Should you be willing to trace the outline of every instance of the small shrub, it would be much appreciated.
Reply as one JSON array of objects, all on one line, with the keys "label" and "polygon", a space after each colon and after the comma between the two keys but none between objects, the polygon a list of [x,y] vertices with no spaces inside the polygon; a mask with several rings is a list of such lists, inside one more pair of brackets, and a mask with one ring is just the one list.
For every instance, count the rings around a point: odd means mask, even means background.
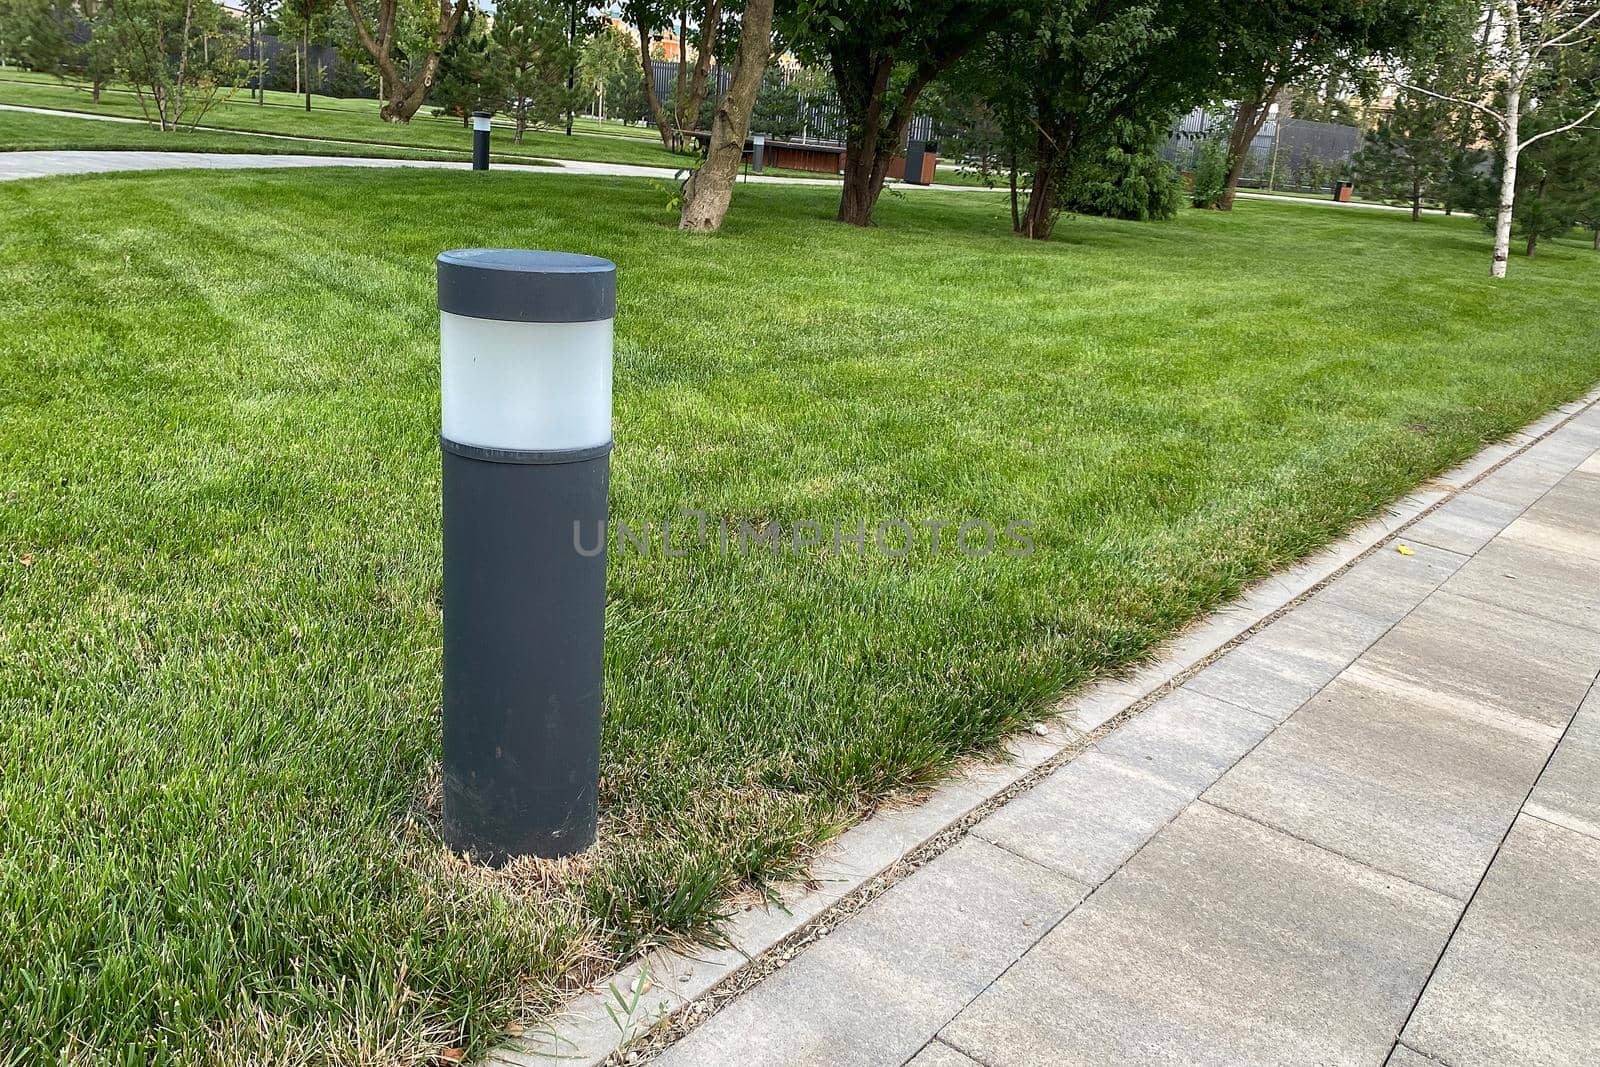
[{"label": "small shrub", "polygon": [[1228,168],[1228,157],[1226,145],[1218,139],[1212,138],[1201,142],[1195,147],[1191,171],[1190,188],[1191,203],[1198,208],[1214,208],[1226,187]]}]

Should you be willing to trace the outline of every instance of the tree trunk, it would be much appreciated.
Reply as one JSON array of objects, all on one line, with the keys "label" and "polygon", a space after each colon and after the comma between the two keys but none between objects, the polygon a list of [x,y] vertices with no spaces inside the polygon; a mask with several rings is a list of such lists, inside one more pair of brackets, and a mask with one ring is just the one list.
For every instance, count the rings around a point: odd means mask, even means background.
[{"label": "tree trunk", "polygon": [[[1535,228],[1530,228],[1527,239],[1525,254],[1528,258],[1534,258],[1539,238],[1539,231]],[[1543,200],[1546,190],[1547,176],[1541,176],[1539,184],[1534,197],[1535,203]]]},{"label": "tree trunk", "polygon": [[374,38],[357,0],[346,0],[346,7],[350,14],[357,39],[372,58],[378,69],[379,98],[388,98],[380,108],[380,118],[389,123],[408,123],[424,102],[438,65],[443,48],[466,11],[470,0],[439,0],[439,19],[428,51],[424,56],[421,68],[409,82],[401,78],[391,55],[394,23],[398,13],[398,0],[378,0],[378,37]]},{"label": "tree trunk", "polygon": [[[916,98],[941,67],[920,67],[905,87],[895,111],[885,121],[883,109],[894,65],[890,59],[880,59],[873,69],[869,85],[849,84],[835,62],[835,79],[841,103],[855,101],[860,108],[859,115],[851,114],[852,106],[846,103],[844,109],[848,122],[843,167],[844,182],[837,219],[860,227],[871,225],[873,210],[887,176],[888,169],[910,122]],[[959,56],[953,56],[946,59],[947,64]]]},{"label": "tree trunk", "polygon": [[1025,237],[1037,240],[1047,240],[1051,235],[1056,219],[1055,197],[1056,173],[1060,159],[1057,145],[1041,130],[1038,137],[1036,165],[1033,172],[1030,193],[1019,231]]},{"label": "tree trunk", "polygon": [[843,162],[843,187],[837,220],[860,226],[870,225],[877,194],[872,188],[871,178],[874,156],[858,144],[853,153],[848,142]]},{"label": "tree trunk", "polygon": [[391,82],[391,97],[380,109],[380,116],[384,122],[396,124],[407,124],[424,103],[432,75],[431,69],[426,79],[420,77],[410,84]]},{"label": "tree trunk", "polygon": [[1277,85],[1271,85],[1260,99],[1241,101],[1229,139],[1229,155],[1230,163],[1226,181],[1216,203],[1216,209],[1222,211],[1232,211],[1242,170],[1247,160],[1250,146],[1270,112],[1271,104],[1276,100],[1280,90]]},{"label": "tree trunk", "polygon": [[190,40],[194,7],[194,0],[187,0],[181,38],[179,43],[180,53],[178,68],[173,83],[171,95],[171,129],[175,131],[181,118],[183,94],[187,80],[189,51],[188,46]]},{"label": "tree trunk", "polygon": [[729,208],[734,182],[738,174],[753,107],[770,55],[774,0],[747,0],[741,23],[739,48],[732,80],[716,109],[706,159],[686,184],[679,229],[683,231],[709,233],[718,231]]},{"label": "tree trunk", "polygon": [[515,109],[514,143],[520,146],[523,142],[524,132],[527,126],[527,97],[519,91]]},{"label": "tree trunk", "polygon": [[566,78],[567,102],[565,130],[566,136],[571,137],[573,133],[575,110],[575,92],[577,67],[576,63],[578,10],[575,2],[569,0],[569,25],[568,30],[569,64]]},{"label": "tree trunk", "polygon": [[1018,175],[1018,164],[1016,154],[1014,150],[1011,154],[1009,170],[1009,186],[1011,221],[1014,233],[1020,232],[1021,228],[1019,205]]},{"label": "tree trunk", "polygon": [[656,125],[664,147],[673,149],[673,131],[656,89],[654,71],[649,46],[649,30],[642,22],[638,27],[645,93],[652,117]]},{"label": "tree trunk", "polygon": [[678,10],[678,68],[673,90],[673,108],[674,148],[680,150],[683,146],[681,113],[686,90],[687,40],[687,4],[680,3]]},{"label": "tree trunk", "polygon": [[1420,177],[1414,176],[1413,180],[1411,200],[1411,217],[1412,221],[1420,221],[1420,202],[1422,193],[1421,188]]},{"label": "tree trunk", "polygon": [[679,104],[677,123],[680,134],[697,128],[700,109],[707,94],[709,73],[720,15],[721,0],[706,0],[701,23],[703,40],[690,78],[687,96],[683,94],[680,83]]},{"label": "tree trunk", "polygon": [[1593,246],[1594,250],[1600,251],[1600,228],[1598,228],[1594,231]]},{"label": "tree trunk", "polygon": [[1503,146],[1504,161],[1494,234],[1494,245],[1490,274],[1491,278],[1502,278],[1506,275],[1513,216],[1518,158],[1520,152],[1519,135],[1520,86],[1514,86],[1507,89]]},{"label": "tree trunk", "polygon": [[306,113],[312,111],[309,59],[309,18],[304,27],[303,44],[305,76],[304,83],[304,103]]}]

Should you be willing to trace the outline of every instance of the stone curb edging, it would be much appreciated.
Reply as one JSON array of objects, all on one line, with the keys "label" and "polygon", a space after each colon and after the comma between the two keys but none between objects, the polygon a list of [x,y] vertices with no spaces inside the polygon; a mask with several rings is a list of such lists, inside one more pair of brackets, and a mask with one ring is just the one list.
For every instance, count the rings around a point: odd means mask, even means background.
[{"label": "stone curb edging", "polygon": [[851,828],[819,853],[811,872],[811,888],[795,887],[780,893],[780,906],[752,905],[739,912],[726,927],[723,945],[694,952],[659,948],[574,997],[554,1021],[492,1050],[482,1062],[493,1067],[595,1067],[618,1062],[624,1047],[670,1021],[677,1032],[710,1017],[706,998],[724,1001],[784,963],[789,957],[776,951],[815,939],[961,837],[990,811],[1026,789],[1377,548],[1389,538],[1527,450],[1600,401],[1599,387],[1431,480],[1337,542],[1280,573],[1263,578],[1243,594],[1165,644],[1159,659],[1126,677],[1093,684],[1059,704],[1055,715],[1003,742],[1008,760],[973,764],[911,805],[886,809]]}]

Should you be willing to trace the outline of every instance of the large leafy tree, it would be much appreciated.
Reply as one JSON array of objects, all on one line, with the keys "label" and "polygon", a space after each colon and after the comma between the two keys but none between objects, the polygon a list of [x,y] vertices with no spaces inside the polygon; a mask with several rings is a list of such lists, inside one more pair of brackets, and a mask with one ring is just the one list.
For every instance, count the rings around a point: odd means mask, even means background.
[{"label": "large leafy tree", "polygon": [[[1587,224],[1600,182],[1600,131],[1585,124],[1534,141],[1523,154],[1518,167],[1515,203],[1512,218],[1512,236],[1525,241],[1525,255],[1534,257],[1541,240],[1565,235],[1576,224]],[[1578,50],[1564,53],[1556,67],[1537,89],[1542,99],[1540,107],[1529,115],[1522,131],[1527,135],[1567,124],[1584,97],[1574,97],[1572,89],[1589,81],[1597,64],[1594,55]],[[1491,231],[1497,221],[1497,204],[1491,199],[1479,205],[1477,213]],[[1497,175],[1503,177],[1503,158],[1496,162]]]},{"label": "large leafy tree", "polygon": [[1600,49],[1600,3],[1595,0],[1491,0],[1483,41],[1483,69],[1498,87],[1497,99],[1488,104],[1474,93],[1464,94],[1453,90],[1409,83],[1406,87],[1473,109],[1498,144],[1499,195],[1494,215],[1490,277],[1502,278],[1506,273],[1519,188],[1519,163],[1523,153],[1540,142],[1580,131],[1600,113],[1600,71],[1590,60]]},{"label": "large leafy tree", "polygon": [[580,64],[580,74],[586,93],[592,92],[599,96],[602,117],[633,123],[650,117],[650,110],[641,80],[637,49],[630,34],[608,24],[584,42]]},{"label": "large leafy tree", "polygon": [[567,13],[563,0],[499,0],[491,35],[504,73],[504,89],[509,98],[507,103],[514,122],[514,141],[521,145],[526,129],[532,124],[554,124],[568,112],[569,93],[564,86],[571,60],[567,34]]},{"label": "large leafy tree", "polygon": [[216,102],[225,87],[237,84],[244,63],[238,58],[243,42],[225,31],[221,8],[210,0],[118,0],[105,8],[95,26],[97,53],[110,64],[115,74],[131,85],[146,117],[166,132],[197,123]]},{"label": "large leafy tree", "polygon": [[755,103],[770,56],[775,0],[745,0],[739,26],[737,60],[729,88],[718,101],[711,126],[706,159],[686,183],[680,222],[681,230],[704,233],[718,231],[729,207]]},{"label": "large leafy tree", "polygon": [[1222,93],[1236,104],[1228,137],[1229,173],[1216,207],[1230,211],[1252,142],[1285,91],[1295,86],[1323,86],[1359,72],[1373,57],[1392,55],[1403,49],[1425,23],[1428,4],[1422,0],[1218,0],[1218,20],[1224,36],[1223,60],[1227,77]]},{"label": "large leafy tree", "polygon": [[35,71],[55,73],[61,69],[68,55],[68,28],[72,12],[62,0],[0,0],[0,55]]},{"label": "large leafy tree", "polygon": [[465,127],[473,111],[498,109],[506,98],[503,70],[489,33],[489,20],[474,10],[470,10],[457,26],[442,53],[438,72],[432,92],[432,99],[438,113],[458,117]]},{"label": "large leafy tree", "polygon": [[1453,141],[1456,126],[1453,110],[1439,101],[1410,92],[1397,97],[1394,107],[1366,137],[1365,143],[1352,161],[1355,183],[1365,193],[1409,203],[1413,220],[1419,219],[1424,198],[1443,198],[1456,151]]},{"label": "large leafy tree", "polygon": [[[386,99],[380,107],[380,115],[386,122],[407,123],[423,105],[433,81],[445,45],[471,5],[471,0],[427,0],[415,11],[406,10],[403,0],[345,0],[357,39],[370,56],[378,71]],[[417,48],[413,63],[405,63],[398,57],[400,39],[411,26],[412,18],[416,21]]]},{"label": "large leafy tree", "polygon": [[846,123],[843,188],[837,218],[856,225],[869,225],[892,160],[902,147],[919,98],[927,87],[972,49],[1015,4],[996,0],[791,0],[786,10],[785,35],[802,57],[829,65]]},{"label": "large leafy tree", "polygon": [[[1134,161],[1149,149],[1155,131],[1215,90],[1222,56],[1212,0],[1051,0],[1033,7],[1029,32],[1034,47],[1021,58],[1031,73],[1032,117],[1037,133],[1032,154],[1031,192],[1017,227],[1024,235],[1042,240],[1052,233],[1064,188],[1074,179],[1105,182],[1108,162],[1113,177],[1119,173],[1150,186],[1152,172]],[[1150,187],[1156,214],[1164,214],[1165,191]],[[1095,201],[1109,201],[1103,188]],[[1124,207],[1132,203],[1119,193]]]},{"label": "large leafy tree", "polygon": [[672,120],[662,103],[656,86],[651,41],[663,27],[670,24],[670,8],[661,0],[623,0],[619,7],[624,21],[636,29],[639,47],[636,57],[641,66],[642,81],[641,85],[648,110],[664,146],[670,148],[674,147],[677,139]]},{"label": "large leafy tree", "polygon": [[279,31],[298,38],[296,45],[298,57],[297,71],[303,95],[303,108],[309,113],[312,109],[312,80],[310,66],[310,48],[313,35],[319,30],[326,31],[331,7],[331,0],[282,0],[279,9]]}]

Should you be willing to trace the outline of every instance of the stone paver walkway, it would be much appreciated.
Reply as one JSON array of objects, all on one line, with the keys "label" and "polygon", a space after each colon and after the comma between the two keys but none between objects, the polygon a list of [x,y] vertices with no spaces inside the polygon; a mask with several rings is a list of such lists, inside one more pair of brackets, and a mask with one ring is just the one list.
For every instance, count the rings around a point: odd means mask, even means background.
[{"label": "stone paver walkway", "polygon": [[1408,1067],[1600,1063],[1600,528],[1600,408],[1593,407],[1422,519],[1034,787],[669,1048],[658,1062],[666,1067],[901,1065],[949,1067],[1091,1064],[1390,1064]]}]

